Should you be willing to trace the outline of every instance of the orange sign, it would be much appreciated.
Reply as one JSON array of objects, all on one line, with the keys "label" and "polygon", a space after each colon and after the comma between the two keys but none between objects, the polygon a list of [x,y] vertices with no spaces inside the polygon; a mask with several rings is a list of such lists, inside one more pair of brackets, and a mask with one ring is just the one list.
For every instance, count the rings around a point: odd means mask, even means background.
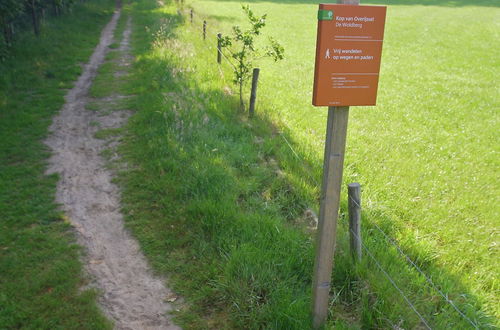
[{"label": "orange sign", "polygon": [[335,106],[376,105],[376,100],[386,13],[386,6],[366,6],[350,5],[320,4],[318,15],[318,28],[315,69],[313,99],[313,106]]}]

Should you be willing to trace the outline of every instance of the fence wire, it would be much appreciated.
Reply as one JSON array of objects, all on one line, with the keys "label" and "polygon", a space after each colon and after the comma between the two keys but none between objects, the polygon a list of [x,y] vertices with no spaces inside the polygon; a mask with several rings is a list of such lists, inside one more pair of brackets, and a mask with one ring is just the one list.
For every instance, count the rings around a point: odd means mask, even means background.
[{"label": "fence wire", "polygon": [[379,262],[370,251],[359,237],[354,231],[350,231],[361,243],[362,246],[375,263],[380,270],[399,293],[404,299],[410,307],[412,309],[422,322],[427,328],[428,329],[432,329],[424,317],[420,314],[416,308],[406,296],[403,291],[399,288],[395,282],[385,269],[383,268]]}]

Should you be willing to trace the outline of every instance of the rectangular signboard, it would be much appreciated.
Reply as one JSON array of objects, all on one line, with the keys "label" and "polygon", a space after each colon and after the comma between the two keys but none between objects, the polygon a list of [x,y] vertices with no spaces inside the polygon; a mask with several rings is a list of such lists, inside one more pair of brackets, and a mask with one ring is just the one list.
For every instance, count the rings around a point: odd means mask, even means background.
[{"label": "rectangular signboard", "polygon": [[351,5],[319,4],[318,27],[313,96],[313,106],[337,106],[376,105],[376,100],[386,13],[386,6],[365,6]]}]

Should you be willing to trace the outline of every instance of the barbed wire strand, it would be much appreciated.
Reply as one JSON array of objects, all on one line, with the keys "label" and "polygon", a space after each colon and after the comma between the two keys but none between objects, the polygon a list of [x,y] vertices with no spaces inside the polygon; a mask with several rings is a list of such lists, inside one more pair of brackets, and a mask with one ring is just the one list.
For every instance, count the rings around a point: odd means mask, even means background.
[{"label": "barbed wire strand", "polygon": [[360,241],[363,247],[369,256],[370,256],[377,266],[382,272],[403,298],[410,307],[417,315],[419,318],[427,328],[431,330],[432,329],[428,323],[425,319],[418,311],[416,308],[406,296],[403,291],[399,288],[395,282],[391,277],[385,270],[378,261],[369,250],[356,233],[351,230],[350,232]]},{"label": "barbed wire strand", "polygon": [[[390,243],[397,249],[400,255],[404,256],[407,261],[424,277],[430,286],[440,294],[445,300],[448,303],[459,313],[461,317],[470,323],[475,329],[479,329],[478,325],[474,322],[461,311],[453,302],[453,301],[448,298],[448,295],[443,292],[437,287],[429,276],[425,274],[423,270],[406,254],[393,238],[392,238],[379,226],[375,222],[371,222],[384,237]],[[360,205],[351,197],[349,197],[351,201],[355,204],[361,209],[361,205]]]}]

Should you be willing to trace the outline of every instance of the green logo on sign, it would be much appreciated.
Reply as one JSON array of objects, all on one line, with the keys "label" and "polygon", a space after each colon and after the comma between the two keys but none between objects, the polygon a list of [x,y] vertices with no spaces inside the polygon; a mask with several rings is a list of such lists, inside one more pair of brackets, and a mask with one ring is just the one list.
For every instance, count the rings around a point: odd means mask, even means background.
[{"label": "green logo on sign", "polygon": [[334,19],[334,15],[333,11],[329,10],[319,10],[318,13],[318,20],[332,20]]}]

